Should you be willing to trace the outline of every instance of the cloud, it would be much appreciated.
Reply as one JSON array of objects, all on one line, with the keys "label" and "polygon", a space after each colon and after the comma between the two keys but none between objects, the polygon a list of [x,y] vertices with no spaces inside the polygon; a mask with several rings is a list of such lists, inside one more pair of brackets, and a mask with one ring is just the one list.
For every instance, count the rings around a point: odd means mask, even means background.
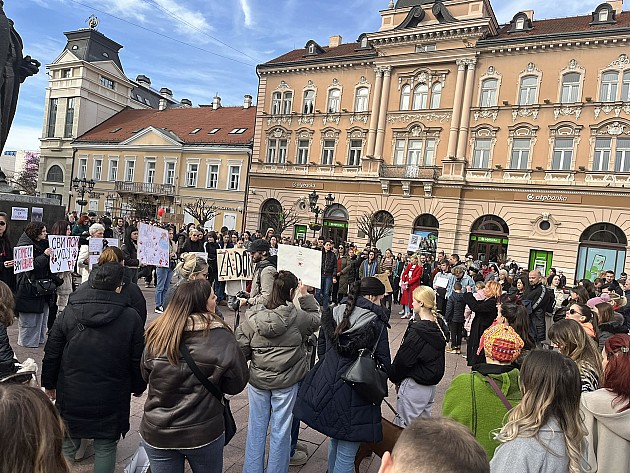
[{"label": "cloud", "polygon": [[4,150],[38,150],[40,146],[39,138],[41,137],[42,130],[41,126],[18,125],[14,123],[10,130],[6,145],[5,145]]},{"label": "cloud", "polygon": [[244,22],[246,27],[251,27],[253,24],[252,14],[251,7],[249,3],[249,0],[239,0],[242,11],[244,15]]}]

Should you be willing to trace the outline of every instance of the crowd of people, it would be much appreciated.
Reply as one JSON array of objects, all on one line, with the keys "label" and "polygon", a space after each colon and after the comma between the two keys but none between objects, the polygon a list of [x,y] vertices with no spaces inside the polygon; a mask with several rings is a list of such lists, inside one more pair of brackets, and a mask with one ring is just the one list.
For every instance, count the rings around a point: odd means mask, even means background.
[{"label": "crowd of people", "polygon": [[[527,271],[515,264],[493,264],[442,252],[406,254],[318,238],[308,242],[282,238],[269,228],[266,232],[207,231],[190,223],[179,230],[168,226],[170,266],[155,268],[138,259],[138,222],[86,214],[53,224],[51,234],[80,237],[77,270],[51,274],[46,224],[31,221],[16,242],[7,237],[8,217],[0,212],[0,384],[0,471],[65,473],[93,440],[95,473],[114,472],[118,442],[130,429],[130,397],[146,395],[139,433],[153,473],[183,473],[186,461],[194,472],[223,472],[223,449],[236,433],[226,397],[247,390],[248,410],[243,473],[283,472],[309,461],[307,445],[299,440],[301,422],[328,437],[328,473],[353,473],[360,445],[388,442],[379,399],[362,383],[349,381],[349,373],[367,356],[375,368],[364,377],[385,376],[396,395],[394,423],[402,432],[392,451],[383,454],[380,472],[593,472],[620,473],[630,471],[630,281],[609,270],[593,281],[581,280],[571,288],[562,272]],[[278,244],[304,245],[322,252],[319,289],[308,287],[292,273],[277,267]],[[39,389],[25,386],[6,331],[17,316],[19,346],[44,349]],[[249,282],[218,280],[217,249],[242,248],[250,253],[254,268]],[[464,356],[471,370],[454,378],[445,392],[440,413],[433,410],[437,387],[444,379],[447,356]],[[33,245],[35,269],[13,275],[12,246]],[[399,346],[392,350],[390,333],[394,304],[402,305],[397,315],[409,322]],[[105,248],[95,264],[89,265],[89,238],[117,238],[119,245]],[[155,316],[147,323],[147,303],[138,283],[142,277],[147,288],[155,285]],[[233,328],[224,319],[220,305],[243,314]]]}]

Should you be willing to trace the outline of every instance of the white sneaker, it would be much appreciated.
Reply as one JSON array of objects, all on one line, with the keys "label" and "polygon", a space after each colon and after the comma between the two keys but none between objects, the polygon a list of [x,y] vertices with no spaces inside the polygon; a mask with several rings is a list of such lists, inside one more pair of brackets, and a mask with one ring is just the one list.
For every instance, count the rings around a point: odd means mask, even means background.
[{"label": "white sneaker", "polygon": [[407,319],[410,317],[406,314],[404,315],[403,316],[402,314],[401,319]]},{"label": "white sneaker", "polygon": [[403,315],[406,313],[404,312],[406,311],[402,310],[397,314],[399,315]]}]

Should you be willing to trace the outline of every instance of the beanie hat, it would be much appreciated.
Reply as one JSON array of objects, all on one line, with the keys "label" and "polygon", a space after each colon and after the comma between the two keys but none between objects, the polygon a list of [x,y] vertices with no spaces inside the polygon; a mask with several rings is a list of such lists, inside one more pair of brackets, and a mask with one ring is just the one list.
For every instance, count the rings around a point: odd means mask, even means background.
[{"label": "beanie hat", "polygon": [[268,241],[263,239],[257,239],[250,243],[249,250],[250,253],[257,252],[269,252],[270,248],[270,245]]},{"label": "beanie hat", "polygon": [[521,351],[524,346],[524,342],[515,330],[511,326],[503,324],[496,324],[489,327],[483,334],[485,355],[490,358],[497,361],[511,363],[520,355]]},{"label": "beanie hat", "polygon": [[360,291],[362,295],[372,295],[376,296],[383,295],[387,292],[384,284],[376,277],[364,277],[360,283]]},{"label": "beanie hat", "polygon": [[587,305],[592,309],[596,307],[598,304],[603,303],[610,303],[611,301],[610,295],[606,293],[602,293],[600,296],[592,298],[587,301]]}]

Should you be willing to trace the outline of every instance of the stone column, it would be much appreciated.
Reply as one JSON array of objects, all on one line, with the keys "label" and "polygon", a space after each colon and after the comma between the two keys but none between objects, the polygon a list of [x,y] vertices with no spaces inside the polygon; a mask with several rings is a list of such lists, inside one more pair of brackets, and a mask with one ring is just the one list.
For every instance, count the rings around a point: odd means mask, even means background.
[{"label": "stone column", "polygon": [[378,120],[378,110],[380,106],[383,79],[382,68],[376,66],[375,70],[376,76],[376,80],[375,84],[371,110],[370,121],[367,142],[366,155],[370,157],[374,156],[376,136],[376,132]]},{"label": "stone column", "polygon": [[470,116],[474,86],[475,76],[476,59],[468,59],[467,64],[466,81],[462,109],[459,134],[457,148],[456,156],[462,159],[466,157],[466,143],[468,139],[468,134],[470,126]]},{"label": "stone column", "polygon": [[388,103],[391,81],[391,66],[383,66],[383,83],[378,120],[378,124],[374,157],[378,159],[382,158],[386,124]]},{"label": "stone column", "polygon": [[464,60],[458,59],[456,63],[458,67],[454,96],[454,100],[452,112],[452,116],[448,144],[447,157],[456,157],[458,131],[460,122],[461,115],[462,97],[464,85],[465,73],[464,73],[466,66]]}]

